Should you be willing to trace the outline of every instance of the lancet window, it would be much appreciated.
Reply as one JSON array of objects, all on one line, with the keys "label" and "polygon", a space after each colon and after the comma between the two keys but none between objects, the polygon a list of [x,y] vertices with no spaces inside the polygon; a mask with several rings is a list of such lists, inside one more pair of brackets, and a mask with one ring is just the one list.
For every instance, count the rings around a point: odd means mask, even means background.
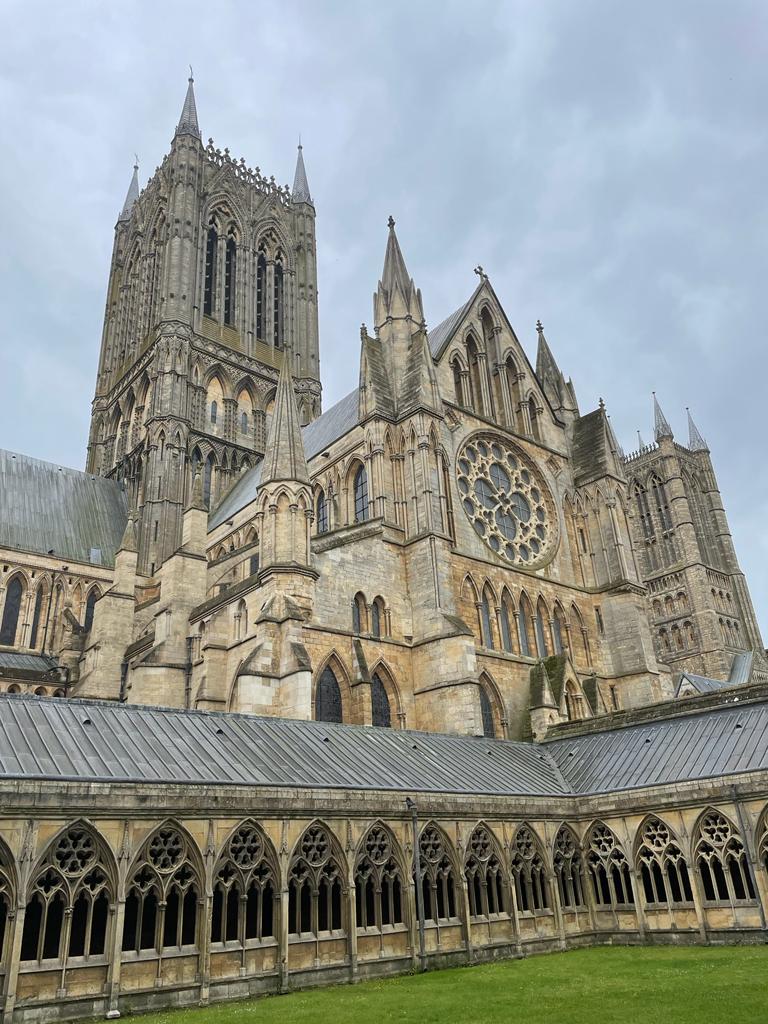
[{"label": "lancet window", "polygon": [[373,674],[371,682],[372,724],[377,727],[383,727],[387,728],[391,727],[391,710],[388,695],[383,683],[377,672]]},{"label": "lancet window", "polygon": [[6,589],[6,595],[2,621],[0,625],[0,644],[9,645],[15,644],[22,599],[25,588],[21,577],[17,575],[11,580]]},{"label": "lancet window", "polygon": [[360,465],[355,472],[354,481],[354,522],[361,522],[367,521],[369,517],[369,502],[367,473],[365,467]]},{"label": "lancet window", "polygon": [[258,828],[252,824],[244,824],[238,828],[229,841],[214,873],[213,899],[211,923],[211,942],[238,943],[243,946],[249,941],[260,941],[275,936],[277,888],[274,871],[267,853],[266,841]]},{"label": "lancet window", "polygon": [[530,828],[524,825],[518,829],[513,846],[511,866],[518,907],[521,912],[533,912],[550,908],[549,892],[544,861],[537,842]]},{"label": "lancet window", "polygon": [[482,642],[485,647],[491,650],[494,650],[494,641],[491,606],[488,591],[484,590],[481,597],[480,609],[482,629]]},{"label": "lancet window", "polygon": [[224,310],[224,323],[231,326],[235,323],[236,301],[236,284],[237,246],[233,228],[230,228],[227,238],[225,252]]},{"label": "lancet window", "polygon": [[71,958],[91,959],[103,957],[105,953],[109,907],[113,894],[108,872],[103,862],[99,845],[94,835],[85,827],[75,827],[66,831],[50,848],[30,888],[24,921],[20,959],[26,961],[56,960],[66,962]]},{"label": "lancet window", "polygon": [[214,315],[216,307],[217,266],[218,250],[218,232],[213,218],[209,223],[206,239],[206,248],[204,282],[204,297],[203,310],[204,314],[210,317]]},{"label": "lancet window", "polygon": [[333,854],[330,836],[324,826],[312,825],[303,834],[292,862],[289,874],[289,933],[299,936],[318,936],[324,933],[341,931],[343,927],[342,903],[343,891],[342,881],[343,873]]},{"label": "lancet window", "polygon": [[453,866],[442,835],[434,826],[426,826],[422,832],[419,841],[420,868],[422,876],[422,889],[425,920],[432,923],[444,922],[456,917],[456,897]]},{"label": "lancet window", "polygon": [[329,531],[329,521],[327,500],[324,491],[321,489],[318,494],[316,507],[317,513],[317,530],[320,535]]},{"label": "lancet window", "polygon": [[734,902],[755,899],[755,889],[744,844],[729,822],[722,814],[713,811],[706,814],[699,825],[694,854],[706,901],[711,903],[730,904]]},{"label": "lancet window", "polygon": [[265,306],[267,287],[267,266],[265,253],[260,251],[257,258],[256,273],[256,335],[258,340],[262,341],[266,341],[266,317]]},{"label": "lancet window", "polygon": [[30,648],[37,648],[39,629],[42,618],[42,610],[46,589],[42,584],[38,584],[33,613],[33,617],[29,643]]},{"label": "lancet window", "polygon": [[481,715],[483,732],[483,736],[487,738],[494,738],[496,733],[493,710],[489,696],[485,688],[481,685],[479,690],[480,696]]},{"label": "lancet window", "polygon": [[491,835],[485,826],[476,826],[470,838],[468,846],[469,853],[466,861],[465,870],[469,898],[470,914],[473,918],[490,918],[504,913],[506,909],[506,897],[504,873],[501,861],[497,855]]},{"label": "lancet window", "polygon": [[366,837],[355,868],[356,923],[358,928],[380,932],[386,927],[404,923],[403,902],[403,885],[401,873],[394,855],[391,838],[383,827],[376,825],[371,828]]},{"label": "lancet window", "polygon": [[86,631],[90,631],[91,627],[92,627],[96,603],[99,597],[99,592],[94,586],[89,593],[86,602],[84,620],[83,624]]},{"label": "lancet window", "polygon": [[587,838],[588,853],[587,862],[596,906],[618,908],[634,904],[634,895],[629,864],[612,831],[602,823],[598,823],[591,830]]},{"label": "lancet window", "polygon": [[565,909],[571,910],[585,907],[583,880],[583,863],[578,843],[571,829],[564,825],[559,830],[555,838],[553,862],[555,878],[557,883],[561,906]]},{"label": "lancet window", "polygon": [[334,673],[329,665],[323,671],[319,679],[317,686],[315,705],[315,717],[317,721],[341,723],[343,719],[341,694],[338,682]]},{"label": "lancet window", "polygon": [[197,940],[197,929],[199,882],[187,840],[178,829],[168,826],[159,829],[148,839],[141,851],[127,887],[122,947],[124,952],[160,951],[195,947]]},{"label": "lancet window", "polygon": [[283,348],[283,343],[284,329],[283,325],[284,317],[284,274],[282,261],[278,258],[275,262],[274,267],[274,298],[273,321],[273,340],[275,348]]},{"label": "lancet window", "polygon": [[682,852],[668,827],[656,817],[648,819],[643,827],[640,845],[637,854],[637,861],[646,901],[650,906],[657,905],[680,904],[692,902],[693,898],[688,867]]}]

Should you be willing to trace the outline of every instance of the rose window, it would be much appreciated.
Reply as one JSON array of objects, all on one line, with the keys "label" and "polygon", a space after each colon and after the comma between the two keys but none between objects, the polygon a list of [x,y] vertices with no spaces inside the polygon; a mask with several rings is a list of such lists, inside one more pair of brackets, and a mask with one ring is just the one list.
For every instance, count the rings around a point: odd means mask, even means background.
[{"label": "rose window", "polygon": [[485,435],[471,439],[460,451],[457,466],[457,479],[463,507],[475,530],[493,552],[508,562],[521,565],[532,565],[540,562],[553,546],[556,530],[551,496],[530,460],[517,449],[513,449],[496,437]]}]

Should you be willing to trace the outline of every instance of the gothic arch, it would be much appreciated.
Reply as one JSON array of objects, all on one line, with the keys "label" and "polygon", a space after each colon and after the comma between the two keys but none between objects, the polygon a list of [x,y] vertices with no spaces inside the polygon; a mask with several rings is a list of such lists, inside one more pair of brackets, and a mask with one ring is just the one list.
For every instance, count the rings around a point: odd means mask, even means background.
[{"label": "gothic arch", "polygon": [[341,718],[343,722],[350,723],[352,706],[349,674],[338,653],[334,650],[326,658],[320,666],[313,681],[312,694],[312,720],[320,721],[317,716],[317,706],[318,688],[324,673],[328,668],[332,673],[338,687],[341,706]]},{"label": "gothic arch", "polygon": [[366,841],[371,833],[376,829],[380,829],[385,833],[391,844],[391,855],[401,872],[404,884],[409,875],[412,865],[410,859],[406,855],[392,828],[380,819],[375,819],[364,831],[356,846],[354,853],[354,860],[356,867],[366,854]]},{"label": "gothic arch", "polygon": [[[478,682],[481,692],[481,707],[483,714],[483,733],[488,738],[506,738],[506,718],[504,701],[499,688],[489,671],[485,670],[479,676]],[[488,709],[492,717],[491,723],[486,721]],[[482,699],[483,693],[488,701],[487,709]],[[487,727],[492,724],[492,731]]]},{"label": "gothic arch", "polygon": [[503,850],[496,834],[486,822],[480,821],[473,828],[467,840],[463,867],[469,901],[470,919],[487,919],[509,913],[511,909],[508,895],[509,875]]},{"label": "gothic arch", "polygon": [[391,722],[392,727],[404,727],[405,714],[399,688],[395,680],[393,672],[384,659],[380,658],[375,664],[370,673],[371,681],[377,675],[386,693],[389,703]]}]

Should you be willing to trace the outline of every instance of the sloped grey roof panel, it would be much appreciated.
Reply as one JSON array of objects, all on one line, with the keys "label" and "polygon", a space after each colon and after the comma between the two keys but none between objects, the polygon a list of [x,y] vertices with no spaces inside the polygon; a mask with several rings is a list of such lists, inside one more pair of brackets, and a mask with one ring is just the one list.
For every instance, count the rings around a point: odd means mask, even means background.
[{"label": "sloped grey roof panel", "polygon": [[768,702],[757,704],[741,705],[733,703],[696,714],[545,743],[544,747],[554,760],[574,792],[584,794],[620,791],[768,769]]},{"label": "sloped grey roof panel", "polygon": [[729,676],[729,681],[730,685],[741,685],[746,683],[750,680],[754,654],[751,650],[744,652],[738,652],[734,656]]},{"label": "sloped grey roof panel", "polygon": [[93,564],[112,565],[128,519],[125,493],[118,482],[0,449],[0,546],[43,553],[53,550],[57,558],[70,559]]},{"label": "sloped grey roof panel", "polygon": [[0,779],[31,778],[73,780],[360,789],[507,795],[563,795],[569,791],[548,753],[530,744],[476,738],[238,715],[4,694],[0,696]]},{"label": "sloped grey roof panel", "polygon": [[431,352],[434,358],[438,358],[447,342],[450,338],[470,306],[474,297],[474,295],[434,328],[428,331],[428,338]]},{"label": "sloped grey roof panel", "polygon": [[356,388],[316,419],[302,429],[302,436],[306,458],[309,460],[354,428],[358,422],[359,390]]},{"label": "sloped grey roof panel", "polygon": [[46,673],[58,667],[58,661],[50,656],[28,654],[12,651],[0,651],[0,668],[39,672]]},{"label": "sloped grey roof panel", "polygon": [[247,469],[238,479],[224,497],[218,506],[209,514],[208,531],[212,530],[230,518],[256,498],[261,478],[262,462],[258,462],[256,466]]}]

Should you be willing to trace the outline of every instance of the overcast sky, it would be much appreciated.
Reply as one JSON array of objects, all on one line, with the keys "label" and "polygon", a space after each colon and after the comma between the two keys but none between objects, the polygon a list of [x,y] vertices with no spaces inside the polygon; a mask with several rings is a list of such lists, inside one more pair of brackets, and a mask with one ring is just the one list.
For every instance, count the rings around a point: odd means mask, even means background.
[{"label": "overcast sky", "polygon": [[95,3],[0,0],[4,40],[0,79],[4,147],[0,161],[0,446],[75,467],[83,467],[113,232],[137,151],[142,186],[168,149],[193,64],[201,134],[283,182],[292,181],[299,132],[317,214],[322,375],[326,408],[357,383],[360,323],[371,321],[371,299],[383,261],[387,216],[392,213],[410,272],[422,290],[428,324],[435,325],[468,297],[477,281],[472,268],[482,263],[529,355],[535,355],[535,321],[539,317],[564,372],[573,376],[582,413],[604,398],[624,449],[634,448],[638,427],[649,441],[653,389],[683,443],[687,404],[710,445],[735,540],[764,628],[768,627],[768,475],[765,471],[765,296],[768,280],[766,97],[768,93],[768,2],[698,0],[634,4],[586,0],[510,2],[211,2]]}]

